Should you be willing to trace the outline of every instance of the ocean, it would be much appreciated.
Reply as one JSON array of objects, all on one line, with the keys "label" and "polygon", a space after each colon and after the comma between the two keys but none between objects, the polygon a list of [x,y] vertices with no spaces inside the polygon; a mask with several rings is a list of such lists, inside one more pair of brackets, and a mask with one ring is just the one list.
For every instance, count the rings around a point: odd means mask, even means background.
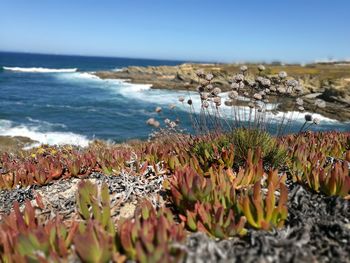
[{"label": "ocean", "polygon": [[[119,80],[101,80],[90,73],[101,70],[119,70],[124,67],[131,66],[143,66],[176,65],[184,62],[175,61],[95,57],[9,53],[0,52],[0,135],[19,136],[28,137],[39,142],[53,145],[70,144],[85,146],[93,139],[103,139],[119,142],[131,139],[146,139],[153,129],[146,125],[146,120],[153,117],[161,120],[165,118],[175,119],[179,118],[184,129],[191,130],[187,107],[178,102],[178,96],[194,96],[184,91],[159,90],[151,89],[150,85],[132,84]],[[342,131],[350,131],[350,123],[342,123],[322,117],[322,123],[317,128],[323,130],[335,129]],[[299,116],[295,126],[303,124],[303,116]],[[155,112],[157,105],[163,109],[160,115]],[[175,110],[168,109],[170,104],[176,104]]]}]

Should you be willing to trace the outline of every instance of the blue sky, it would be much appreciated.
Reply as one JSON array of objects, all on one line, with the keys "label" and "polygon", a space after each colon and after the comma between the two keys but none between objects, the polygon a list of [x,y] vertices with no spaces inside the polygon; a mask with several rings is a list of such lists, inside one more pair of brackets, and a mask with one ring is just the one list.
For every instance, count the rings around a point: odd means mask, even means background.
[{"label": "blue sky", "polygon": [[0,0],[0,50],[63,54],[95,55],[146,58],[221,61],[227,62],[240,61],[266,61],[279,60],[289,62],[305,62],[320,59],[350,59],[350,0],[344,0],[247,0],[241,1],[225,0],[123,0]]}]

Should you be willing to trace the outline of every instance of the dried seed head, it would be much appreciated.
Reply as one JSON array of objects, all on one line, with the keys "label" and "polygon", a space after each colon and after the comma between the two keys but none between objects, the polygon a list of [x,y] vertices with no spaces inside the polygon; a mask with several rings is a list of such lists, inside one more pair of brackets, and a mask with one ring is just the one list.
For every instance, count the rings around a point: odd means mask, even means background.
[{"label": "dried seed head", "polygon": [[150,118],[146,121],[146,125],[147,124],[151,126],[153,126],[156,120],[154,118]]},{"label": "dried seed head", "polygon": [[181,102],[184,102],[185,98],[182,96],[181,96],[177,99]]},{"label": "dried seed head", "polygon": [[210,84],[206,86],[206,88],[209,92],[210,91],[214,88],[212,84]]},{"label": "dried seed head", "polygon": [[170,129],[171,128],[174,128],[178,125],[173,121],[172,120],[169,124]]},{"label": "dried seed head", "polygon": [[285,94],[286,92],[286,88],[282,86],[279,86],[277,89],[278,92],[282,94]]},{"label": "dried seed head", "polygon": [[301,98],[297,98],[296,100],[296,104],[300,106],[304,105],[303,104],[303,99]]},{"label": "dried seed head", "polygon": [[201,99],[204,100],[208,99],[209,95],[210,94],[206,92],[202,92],[200,95]]},{"label": "dried seed head", "polygon": [[265,79],[263,77],[259,76],[257,77],[256,78],[256,82],[260,83]]},{"label": "dried seed head", "polygon": [[231,91],[228,96],[229,96],[230,99],[237,99],[238,97],[238,92],[236,91]]},{"label": "dried seed head", "polygon": [[258,70],[260,71],[264,71],[265,70],[265,66],[263,65],[258,65]]},{"label": "dried seed head", "polygon": [[209,102],[208,101],[204,101],[203,100],[202,105],[204,108],[208,108],[209,106]]},{"label": "dried seed head", "polygon": [[316,99],[315,102],[316,107],[321,108],[325,108],[326,106],[326,102],[324,100],[320,99]]},{"label": "dried seed head", "polygon": [[306,114],[304,117],[306,122],[308,122],[312,121],[312,116],[310,114]]},{"label": "dried seed head", "polygon": [[199,92],[203,92],[204,91],[204,87],[202,85],[198,85],[200,86],[197,86],[196,90]]},{"label": "dried seed head", "polygon": [[267,88],[263,91],[267,94],[270,93],[270,89],[268,88]]},{"label": "dried seed head", "polygon": [[164,123],[167,124],[171,123],[170,122],[170,119],[166,118],[165,120],[164,118]]},{"label": "dried seed head", "polygon": [[250,94],[248,92],[244,92],[243,95],[246,97],[250,97]]},{"label": "dried seed head", "polygon": [[254,99],[258,100],[262,100],[262,95],[258,93],[255,93],[253,96]]},{"label": "dried seed head", "polygon": [[242,82],[239,83],[239,88],[242,89],[245,87],[245,84]]},{"label": "dried seed head", "polygon": [[286,92],[288,94],[292,94],[293,89],[291,87],[287,87]]},{"label": "dried seed head", "polygon": [[278,75],[281,79],[284,79],[288,76],[286,72],[284,71],[280,71]]},{"label": "dried seed head", "polygon": [[199,77],[204,77],[205,75],[204,71],[202,69],[198,69],[196,72],[196,75]]},{"label": "dried seed head", "polygon": [[290,86],[294,88],[297,86],[298,86],[299,82],[298,81],[294,79],[291,79],[287,81],[286,84],[288,86]]},{"label": "dried seed head", "polygon": [[213,74],[210,73],[206,75],[205,78],[207,81],[211,81],[214,77]]},{"label": "dried seed head", "polygon": [[240,69],[242,72],[246,72],[248,69],[249,68],[245,65],[244,65],[240,67]]},{"label": "dried seed head", "polygon": [[163,110],[162,109],[161,107],[156,107],[155,112],[159,113]]},{"label": "dried seed head", "polygon": [[214,97],[213,100],[215,104],[220,104],[221,106],[221,97],[217,96],[218,97]]},{"label": "dried seed head", "polygon": [[275,86],[272,86],[268,89],[272,92],[276,92],[277,90]]},{"label": "dried seed head", "polygon": [[271,81],[269,79],[265,78],[261,81],[261,84],[266,87],[270,87],[271,85]]},{"label": "dried seed head", "polygon": [[240,84],[235,82],[231,84],[231,88],[234,90],[238,90],[240,88]]},{"label": "dried seed head", "polygon": [[221,89],[217,87],[215,88],[214,88],[212,92],[214,96],[216,96],[221,93]]},{"label": "dried seed head", "polygon": [[237,82],[243,81],[244,79],[244,75],[242,74],[236,74],[234,78]]}]

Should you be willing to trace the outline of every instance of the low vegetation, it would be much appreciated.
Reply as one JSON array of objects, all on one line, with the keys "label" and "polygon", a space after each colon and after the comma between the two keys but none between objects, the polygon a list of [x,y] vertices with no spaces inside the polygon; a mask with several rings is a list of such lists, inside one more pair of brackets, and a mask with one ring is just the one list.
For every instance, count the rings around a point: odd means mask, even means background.
[{"label": "low vegetation", "polygon": [[[16,154],[6,153],[1,156],[0,189],[14,189],[50,185],[62,180],[80,179],[76,192],[76,207],[75,216],[66,221],[58,215],[44,219],[41,213],[45,205],[40,195],[36,195],[35,202],[14,203],[12,211],[0,221],[0,253],[2,262],[63,262],[79,260],[85,262],[124,262],[128,260],[139,262],[177,262],[187,257],[184,245],[190,232],[202,232],[213,238],[222,239],[247,236],[253,230],[271,231],[283,228],[288,222],[288,184],[299,184],[309,190],[321,195],[338,196],[344,199],[350,199],[350,133],[305,131],[295,134],[280,133],[290,124],[289,116],[280,120],[277,137],[268,134],[269,112],[259,111],[261,97],[266,96],[257,91],[270,83],[264,78],[260,67],[260,83],[252,86],[250,112],[252,116],[237,120],[237,125],[228,124],[229,130],[220,113],[219,91],[214,87],[203,97],[204,90],[200,89],[202,116],[193,116],[198,134],[194,136],[178,134],[174,128],[177,124],[171,124],[171,130],[165,131],[165,136],[155,138],[150,142],[141,142],[134,145],[109,145],[97,142],[85,149],[43,146]],[[156,207],[147,199],[140,201],[132,217],[117,220],[111,203],[109,186],[103,182],[99,187],[93,180],[87,179],[92,173],[113,177],[123,173],[135,176],[167,177],[163,183],[163,195],[168,207]],[[200,82],[207,81],[202,87],[208,88],[214,76],[198,72]],[[241,68],[241,75],[232,82],[240,86],[245,80],[246,68]],[[285,73],[280,73],[279,85],[289,85]],[[233,114],[237,116],[240,109],[236,108]],[[208,123],[216,124],[212,131]],[[293,89],[299,86],[294,83]]]}]

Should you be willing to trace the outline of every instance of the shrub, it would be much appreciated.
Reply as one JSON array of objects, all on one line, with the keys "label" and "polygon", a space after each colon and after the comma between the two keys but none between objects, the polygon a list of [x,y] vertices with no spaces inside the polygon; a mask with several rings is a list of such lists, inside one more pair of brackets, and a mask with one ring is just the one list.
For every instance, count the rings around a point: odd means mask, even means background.
[{"label": "shrub", "polygon": [[257,149],[261,149],[261,157],[265,162],[269,164],[273,167],[278,167],[284,164],[287,156],[286,151],[283,147],[279,145],[276,139],[271,136],[268,132],[262,130],[256,129],[239,128],[234,130],[231,136],[233,144],[235,145],[235,157],[238,162],[242,162],[247,160],[249,150],[252,150],[254,153]]}]

